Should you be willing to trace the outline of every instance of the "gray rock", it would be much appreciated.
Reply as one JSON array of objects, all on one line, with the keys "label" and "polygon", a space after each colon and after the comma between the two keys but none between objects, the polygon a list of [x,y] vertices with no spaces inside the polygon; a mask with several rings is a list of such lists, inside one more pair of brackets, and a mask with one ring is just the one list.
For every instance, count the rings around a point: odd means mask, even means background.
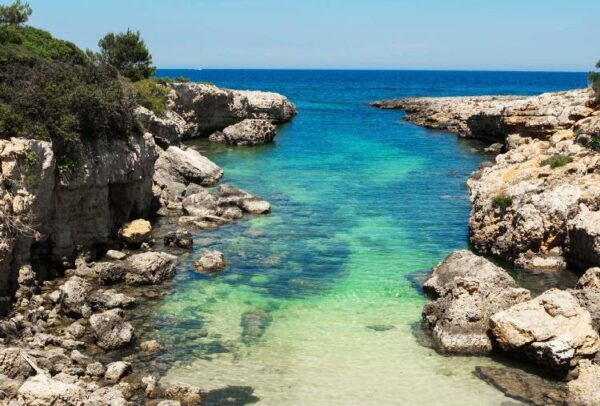
[{"label": "gray rock", "polygon": [[567,404],[571,406],[583,406],[596,405],[600,404],[600,392],[598,389],[598,383],[600,379],[600,366],[591,362],[590,360],[581,360],[578,369],[578,378],[567,383]]},{"label": "gray rock", "polygon": [[494,314],[490,320],[491,331],[494,338],[502,350],[512,352],[522,353],[540,365],[561,372],[567,371],[576,365],[582,357],[593,357],[600,349],[600,340],[597,333],[592,327],[592,320],[589,312],[581,307],[573,295],[567,292],[556,289],[551,289],[534,299],[527,302],[518,304],[506,310]]},{"label": "gray rock", "polygon": [[0,374],[4,375],[11,379],[20,378],[26,378],[34,374],[34,370],[21,354],[22,354],[23,350],[16,347],[8,347],[10,348],[0,349]]},{"label": "gray rock", "polygon": [[121,361],[117,361],[107,365],[105,374],[104,376],[107,381],[113,383],[117,383],[126,375],[132,371],[131,364],[126,362]]},{"label": "gray rock", "polygon": [[183,229],[178,229],[175,231],[167,233],[164,237],[164,242],[166,246],[176,247],[184,249],[191,249],[193,245],[193,238],[192,233],[188,231]]},{"label": "gray rock", "polygon": [[196,269],[201,272],[207,272],[211,273],[224,271],[226,267],[226,261],[224,255],[220,251],[212,250],[210,251],[206,251],[201,254],[200,258],[196,261],[194,265]]},{"label": "gray rock", "polygon": [[78,385],[65,383],[59,381],[42,374],[38,374],[31,377],[19,388],[17,398],[17,404],[20,406],[44,406],[48,405],[59,406],[83,406],[87,397],[85,390]]},{"label": "gray rock", "polygon": [[140,347],[141,351],[150,353],[154,353],[158,352],[163,349],[162,348],[162,347],[158,341],[154,340],[151,340],[140,343]]},{"label": "gray rock", "polygon": [[100,378],[98,377],[103,377],[106,371],[106,368],[99,362],[95,362],[87,365],[86,370],[86,374],[93,377]]},{"label": "gray rock", "polygon": [[97,344],[102,348],[109,350],[125,347],[131,343],[134,337],[134,330],[132,326],[123,319],[123,312],[119,309],[112,309],[99,314],[95,314],[90,317],[90,324],[95,334]]},{"label": "gray rock", "polygon": [[135,299],[118,292],[112,288],[108,290],[99,290],[92,294],[87,300],[94,311],[103,311],[118,308],[122,308],[122,309],[131,307],[136,301]]},{"label": "gray rock", "polygon": [[85,402],[85,406],[130,406],[131,404],[125,398],[121,390],[118,387],[114,386],[112,387],[108,387],[100,388],[93,392]]},{"label": "gray rock", "polygon": [[243,211],[253,214],[267,214],[271,212],[271,206],[268,202],[264,200],[259,198],[254,197],[242,200],[240,207]]},{"label": "gray rock", "polygon": [[583,269],[596,266],[600,266],[600,211],[591,211],[585,206],[581,206],[579,214],[569,223],[569,249],[572,256],[577,265]]},{"label": "gray rock", "polygon": [[221,132],[216,133],[208,137],[210,141],[215,142],[226,143],[230,145],[258,145],[272,142],[276,136],[275,127],[269,120],[251,119],[247,119],[226,128]]},{"label": "gray rock", "polygon": [[83,337],[85,333],[85,329],[86,330],[84,326],[78,322],[74,322],[66,328],[66,332],[72,337],[75,339],[79,339]]},{"label": "gray rock", "polygon": [[128,271],[125,277],[125,282],[130,285],[154,285],[159,284],[169,279],[172,279],[175,274],[175,269],[177,257],[166,253],[150,252],[132,255],[125,261],[128,267]]},{"label": "gray rock", "polygon": [[91,313],[91,309],[88,303],[87,304],[88,293],[91,289],[91,285],[80,277],[74,276],[69,279],[66,283],[59,287],[60,295],[59,303],[57,303],[57,309],[59,313],[69,315],[80,317],[88,317]]},{"label": "gray rock", "polygon": [[118,262],[99,262],[95,264],[92,269],[96,274],[101,284],[105,285],[109,285],[119,283],[123,281],[127,273],[127,269],[125,264],[120,261]]}]

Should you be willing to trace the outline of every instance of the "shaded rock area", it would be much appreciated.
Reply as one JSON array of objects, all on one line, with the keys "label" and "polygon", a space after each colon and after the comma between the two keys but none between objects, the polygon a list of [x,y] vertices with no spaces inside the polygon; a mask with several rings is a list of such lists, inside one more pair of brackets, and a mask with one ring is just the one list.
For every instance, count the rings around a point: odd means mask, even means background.
[{"label": "shaded rock area", "polygon": [[423,326],[432,336],[434,344],[439,351],[452,353],[488,353],[493,349],[489,334],[489,319],[493,314],[529,299],[529,291],[517,287],[513,279],[502,269],[484,258],[475,255],[468,251],[459,251],[451,254],[434,269],[432,276],[424,283],[424,289],[437,299],[423,307]]}]

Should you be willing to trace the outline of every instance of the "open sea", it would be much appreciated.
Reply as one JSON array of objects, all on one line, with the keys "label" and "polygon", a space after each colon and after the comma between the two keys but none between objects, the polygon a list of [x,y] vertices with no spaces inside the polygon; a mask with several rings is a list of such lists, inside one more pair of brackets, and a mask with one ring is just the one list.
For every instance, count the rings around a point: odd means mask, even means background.
[{"label": "open sea", "polygon": [[[154,335],[168,347],[172,363],[164,381],[184,381],[208,391],[203,404],[234,405],[506,405],[519,404],[472,375],[475,366],[495,364],[486,357],[446,357],[429,348],[419,328],[422,307],[426,300],[419,288],[419,279],[450,252],[468,246],[467,223],[470,207],[465,184],[468,176],[485,159],[480,142],[464,140],[448,133],[431,131],[403,122],[403,112],[378,110],[367,106],[371,100],[396,97],[507,94],[528,95],[587,86],[585,73],[452,72],[432,71],[159,70],[159,75],[174,77],[183,75],[195,81],[211,82],[221,87],[274,91],[286,95],[299,108],[297,118],[279,129],[275,144],[257,147],[226,147],[196,140],[191,144],[225,170],[225,181],[269,200],[274,208],[271,216],[248,218],[218,229],[195,234],[194,252],[181,259],[174,289],[157,307]],[[193,272],[193,264],[201,249],[220,249],[229,261],[225,273],[212,277]]]}]

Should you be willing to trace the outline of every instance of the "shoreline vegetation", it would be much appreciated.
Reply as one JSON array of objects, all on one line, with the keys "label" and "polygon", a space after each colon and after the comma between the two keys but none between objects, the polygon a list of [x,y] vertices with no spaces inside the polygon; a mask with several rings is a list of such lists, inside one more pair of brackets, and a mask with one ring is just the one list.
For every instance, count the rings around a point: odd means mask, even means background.
[{"label": "shoreline vegetation", "polygon": [[[1,404],[112,405],[146,404],[167,405],[200,405],[201,390],[183,383],[161,387],[158,374],[166,368],[152,361],[166,350],[158,341],[141,341],[138,337],[157,300],[169,291],[176,270],[177,256],[188,252],[193,244],[192,231],[214,228],[247,216],[269,215],[270,203],[230,185],[217,185],[224,175],[220,167],[184,144],[185,140],[199,137],[230,145],[256,145],[274,141],[278,124],[291,120],[296,113],[294,105],[279,94],[256,91],[236,91],[179,79],[154,78],[151,56],[138,32],[111,33],[99,41],[101,53],[86,52],[41,30],[24,25],[32,9],[19,2],[0,8],[0,335],[0,400]],[[197,272],[217,273],[227,265],[223,254],[207,250],[196,263]],[[148,221],[162,218],[159,226]]]},{"label": "shoreline vegetation", "polygon": [[[597,359],[600,348],[599,328],[600,308],[600,267],[598,219],[600,199],[599,179],[600,159],[597,144],[600,139],[600,95],[597,73],[591,73],[591,88],[526,97],[510,96],[415,98],[375,101],[373,107],[406,111],[405,120],[424,127],[454,133],[461,137],[480,139],[492,144],[485,151],[495,156],[495,162],[485,162],[467,181],[472,207],[469,222],[469,236],[473,251],[455,251],[437,266],[422,286],[431,301],[423,307],[422,327],[430,335],[435,350],[445,354],[489,354],[501,360],[515,360],[523,367],[478,367],[475,374],[513,398],[537,405],[591,405],[600,403],[600,393],[596,384],[600,371]],[[555,272],[576,272],[581,276],[576,286],[563,290],[551,286],[537,297],[529,291],[518,286],[509,273],[486,258],[498,259],[533,278]]]}]

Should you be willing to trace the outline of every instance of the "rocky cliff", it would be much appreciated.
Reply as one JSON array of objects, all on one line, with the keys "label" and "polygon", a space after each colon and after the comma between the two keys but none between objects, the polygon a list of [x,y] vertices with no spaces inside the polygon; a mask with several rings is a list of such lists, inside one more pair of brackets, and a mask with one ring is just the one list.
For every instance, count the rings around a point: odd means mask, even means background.
[{"label": "rocky cliff", "polygon": [[76,153],[77,161],[68,171],[58,163],[50,142],[20,139],[0,140],[0,152],[1,174],[0,191],[2,206],[0,213],[0,294],[6,304],[7,297],[14,289],[19,268],[30,262],[34,264],[39,277],[44,280],[46,272],[70,266],[78,254],[89,252],[98,245],[109,244],[122,224],[131,218],[148,215],[152,202],[152,180],[157,152],[153,137],[149,134],[117,140],[100,140],[80,144]]}]

